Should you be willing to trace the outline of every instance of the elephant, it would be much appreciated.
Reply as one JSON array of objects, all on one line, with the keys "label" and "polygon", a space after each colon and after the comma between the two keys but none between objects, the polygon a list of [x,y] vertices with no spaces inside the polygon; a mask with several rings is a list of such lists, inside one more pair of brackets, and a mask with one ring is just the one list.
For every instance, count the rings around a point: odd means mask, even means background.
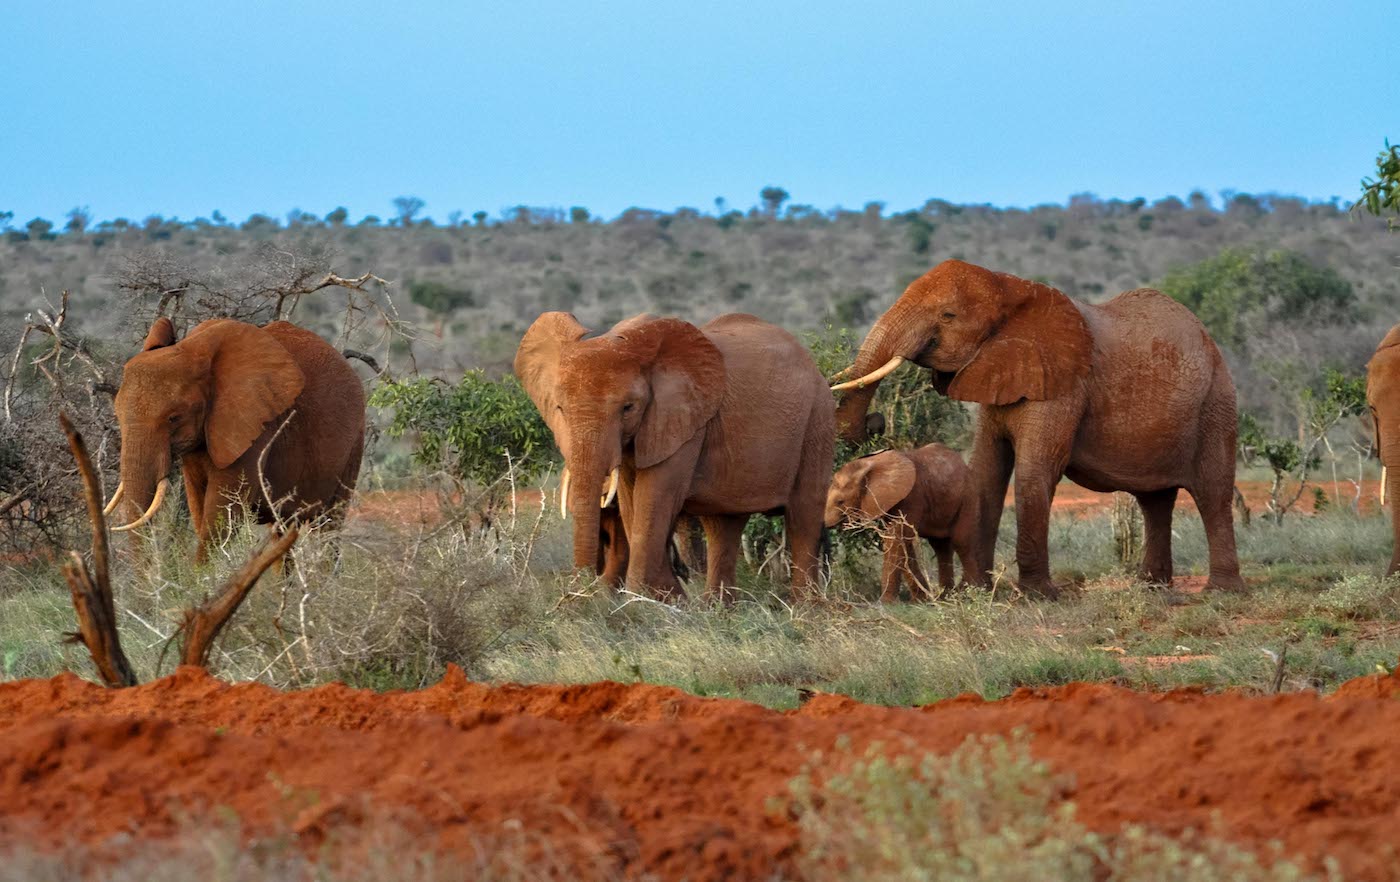
[{"label": "elephant", "polygon": [[[1394,501],[1396,492],[1400,489],[1400,444],[1400,325],[1396,325],[1384,337],[1367,365],[1366,399],[1373,421],[1375,437],[1374,444],[1382,461],[1381,502],[1383,506],[1387,495]],[[1395,539],[1391,559],[1386,572],[1387,577],[1400,570],[1400,519],[1391,518]]]},{"label": "elephant", "polygon": [[721,595],[735,583],[741,533],[751,513],[784,514],[796,590],[806,589],[816,579],[826,485],[831,473],[835,441],[834,402],[808,351],[792,334],[750,315],[725,314],[699,328],[684,320],[641,315],[620,323],[604,334],[584,340],[588,332],[571,313],[549,312],[540,316],[525,333],[514,360],[514,371],[550,429],[572,475],[566,502],[573,516],[574,562],[579,570],[597,567],[600,501],[606,480],[617,487],[621,515],[631,552],[625,579],[628,587],[676,594],[680,586],[667,558],[667,541],[680,514],[697,515],[705,529],[707,552],[706,583],[709,593]]},{"label": "elephant", "polygon": [[979,526],[979,503],[970,471],[957,452],[936,442],[910,451],[887,450],[860,457],[844,465],[833,477],[826,501],[825,524],[829,529],[845,522],[878,522],[883,540],[882,601],[895,601],[903,575],[909,576],[912,590],[935,596],[920,569],[915,546],[919,536],[927,540],[937,559],[940,590],[945,591],[954,587],[953,555],[959,557],[965,582],[985,583],[985,572],[979,569],[975,543]]},{"label": "elephant", "polygon": [[931,370],[934,388],[953,399],[980,404],[970,465],[979,496],[978,565],[989,570],[1008,483],[1014,467],[1017,529],[1016,552],[1021,588],[1029,593],[1055,598],[1047,551],[1049,515],[1056,485],[1063,475],[1094,492],[1125,491],[1136,496],[1144,516],[1145,544],[1141,575],[1152,583],[1171,584],[1171,520],[1179,488],[1190,492],[1202,517],[1209,546],[1209,588],[1242,590],[1231,509],[1235,467],[1237,419],[1234,385],[1221,353],[1202,323],[1187,308],[1152,288],[1129,290],[1100,305],[1080,304],[1050,286],[949,259],[915,280],[871,328],[848,374],[857,378],[832,388],[844,392],[836,414],[843,437],[856,442],[865,439],[865,416],[879,381],[907,360]]},{"label": "elephant", "polygon": [[361,381],[343,356],[317,334],[280,320],[261,327],[230,319],[204,320],[178,342],[172,321],[162,316],[151,326],[141,351],[127,362],[114,404],[121,434],[120,481],[107,508],[109,514],[124,499],[134,520],[113,532],[135,529],[150,521],[162,504],[169,486],[168,473],[176,462],[181,465],[188,504],[197,538],[196,561],[206,561],[211,544],[223,532],[225,509],[234,505],[265,522],[323,516],[338,525],[358,476],[365,439],[365,397]]}]

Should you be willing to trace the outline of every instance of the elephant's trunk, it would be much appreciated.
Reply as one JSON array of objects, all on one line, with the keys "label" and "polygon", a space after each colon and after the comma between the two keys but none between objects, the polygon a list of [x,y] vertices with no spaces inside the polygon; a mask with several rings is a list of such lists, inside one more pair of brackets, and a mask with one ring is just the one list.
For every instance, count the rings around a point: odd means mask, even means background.
[{"label": "elephant's trunk", "polygon": [[575,567],[579,569],[597,569],[599,560],[600,530],[600,501],[607,472],[593,457],[586,460],[580,459],[570,466],[571,477],[568,498],[568,506],[573,519],[574,557]]},{"label": "elephant's trunk", "polygon": [[171,453],[169,443],[166,439],[134,434],[122,438],[119,472],[123,493],[121,503],[115,510],[126,515],[112,520],[124,524],[136,521],[149,509],[156,495],[156,489],[160,481],[168,476],[171,464]]},{"label": "elephant's trunk", "polygon": [[[856,359],[848,373],[851,378],[865,377],[885,365],[895,356],[911,358],[919,347],[915,338],[917,327],[911,320],[915,309],[902,296],[890,309],[879,318],[862,343]],[[879,386],[879,379],[861,387],[844,391],[836,412],[838,430],[842,438],[852,443],[862,443],[868,436],[866,414]]]}]

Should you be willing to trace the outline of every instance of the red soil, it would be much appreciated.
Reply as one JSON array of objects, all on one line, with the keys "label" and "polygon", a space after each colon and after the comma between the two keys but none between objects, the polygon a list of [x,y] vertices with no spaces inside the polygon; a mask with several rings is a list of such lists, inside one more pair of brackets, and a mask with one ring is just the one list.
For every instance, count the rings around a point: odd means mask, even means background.
[{"label": "red soil", "polygon": [[770,807],[813,749],[828,748],[840,734],[916,751],[950,751],[971,733],[1029,732],[1035,752],[1075,779],[1071,793],[1086,824],[1108,833],[1131,821],[1169,832],[1208,827],[1217,813],[1227,836],[1249,846],[1280,839],[1290,853],[1314,865],[1325,854],[1336,856],[1350,879],[1391,878],[1390,850],[1400,813],[1400,752],[1393,749],[1400,723],[1400,681],[1380,676],[1349,682],[1336,695],[1143,694],[1098,684],[1022,691],[998,703],[967,696],[917,709],[872,708],[838,696],[818,695],[796,712],[778,714],[743,702],[699,699],[670,688],[613,684],[490,688],[469,682],[454,668],[439,685],[417,692],[379,695],[335,685],[286,694],[260,685],[228,685],[188,668],[171,677],[129,690],[105,690],[72,676],[0,684],[0,834],[43,847],[159,839],[220,805],[233,809],[251,834],[292,828],[313,843],[329,833],[350,836],[371,817],[394,816],[429,848],[460,850],[507,827],[548,832],[551,846],[566,854],[597,856],[632,878],[651,872],[663,879],[765,879],[791,865],[798,842],[794,825]]}]

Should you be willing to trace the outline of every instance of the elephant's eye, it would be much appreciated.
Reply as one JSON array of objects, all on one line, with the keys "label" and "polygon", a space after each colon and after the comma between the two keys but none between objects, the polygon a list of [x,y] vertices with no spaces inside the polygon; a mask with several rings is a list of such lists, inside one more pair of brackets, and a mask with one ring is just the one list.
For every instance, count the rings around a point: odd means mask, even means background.
[{"label": "elephant's eye", "polygon": [[944,311],[940,317],[943,322],[949,322],[956,318],[956,313],[949,311]]},{"label": "elephant's eye", "polygon": [[634,409],[634,404],[629,402],[623,405],[622,412],[625,413],[631,413]]},{"label": "elephant's eye", "polygon": [[177,413],[172,413],[168,418],[168,422],[172,425],[177,424],[180,420],[180,415]]}]

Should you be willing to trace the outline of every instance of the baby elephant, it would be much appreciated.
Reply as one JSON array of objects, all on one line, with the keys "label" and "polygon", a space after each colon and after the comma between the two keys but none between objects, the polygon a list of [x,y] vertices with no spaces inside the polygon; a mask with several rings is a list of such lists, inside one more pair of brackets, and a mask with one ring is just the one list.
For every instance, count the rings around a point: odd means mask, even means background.
[{"label": "baby elephant", "polygon": [[884,562],[882,574],[882,601],[895,601],[903,574],[907,573],[914,587],[935,596],[919,568],[915,545],[918,536],[926,538],[937,556],[940,588],[946,590],[954,586],[953,552],[957,554],[962,564],[964,581],[983,583],[986,575],[979,571],[974,545],[979,517],[977,499],[968,469],[958,453],[937,443],[909,451],[885,451],[861,457],[846,464],[834,475],[826,500],[825,525],[832,528],[843,522],[877,521],[884,540]]}]

